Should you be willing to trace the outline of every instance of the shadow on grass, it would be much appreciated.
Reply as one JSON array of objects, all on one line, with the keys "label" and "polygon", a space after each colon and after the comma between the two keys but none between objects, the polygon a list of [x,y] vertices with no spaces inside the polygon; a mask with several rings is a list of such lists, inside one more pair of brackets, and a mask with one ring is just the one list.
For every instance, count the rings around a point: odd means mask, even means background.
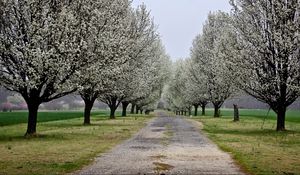
[{"label": "shadow on grass", "polygon": [[[108,119],[104,120],[94,121],[94,124],[92,120],[91,123],[92,124],[86,124],[75,122],[77,123],[71,123],[66,122],[62,123],[42,123],[41,126],[49,128],[77,128],[84,127],[82,128],[95,127],[109,127],[126,126],[131,126],[132,124],[128,121],[125,120],[124,123],[122,120],[109,120]],[[103,121],[104,122],[99,123],[99,121]],[[111,123],[109,122],[114,122],[115,121],[115,123]]]},{"label": "shadow on grass", "polygon": [[0,142],[4,142],[23,141],[41,141],[58,140],[68,140],[65,133],[61,133],[63,134],[38,134],[34,136],[30,137],[23,136],[19,135],[12,136],[4,135],[0,135]]},{"label": "shadow on grass", "polygon": [[54,133],[37,133],[36,135],[28,137],[23,135],[0,135],[0,142],[6,142],[25,141],[60,141],[71,140],[84,137],[90,137],[92,132],[96,137],[96,135],[95,131],[91,130],[89,131],[91,132],[79,132],[75,130],[75,131],[68,132]]},{"label": "shadow on grass", "polygon": [[103,125],[99,123],[92,123],[88,125],[87,124],[79,123],[42,123],[39,125],[44,127],[51,128],[70,128],[85,127],[101,126]]}]

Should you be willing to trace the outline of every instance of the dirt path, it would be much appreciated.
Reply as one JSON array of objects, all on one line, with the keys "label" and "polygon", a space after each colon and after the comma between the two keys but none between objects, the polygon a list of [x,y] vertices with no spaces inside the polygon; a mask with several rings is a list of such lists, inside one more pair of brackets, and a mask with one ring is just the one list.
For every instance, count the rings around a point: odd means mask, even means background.
[{"label": "dirt path", "polygon": [[172,117],[166,116],[166,114],[160,113],[157,118],[153,119],[148,125],[139,132],[132,138],[108,152],[97,158],[94,164],[77,173],[78,174],[130,174],[134,175],[153,174],[224,174],[228,175],[233,174],[243,174],[233,163],[231,157],[227,154],[221,151],[204,136],[203,134],[199,133],[199,130],[195,124],[180,117]]}]

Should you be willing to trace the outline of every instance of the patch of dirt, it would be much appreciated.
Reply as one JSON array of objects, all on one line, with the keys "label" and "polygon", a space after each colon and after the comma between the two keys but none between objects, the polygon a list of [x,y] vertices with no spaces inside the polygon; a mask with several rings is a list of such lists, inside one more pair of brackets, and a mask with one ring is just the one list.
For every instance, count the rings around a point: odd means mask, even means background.
[{"label": "patch of dirt", "polygon": [[156,155],[154,156],[150,156],[151,158],[156,159],[164,159],[168,157],[164,155]]},{"label": "patch of dirt", "polygon": [[129,148],[138,149],[149,149],[149,147],[145,146],[133,146]]},{"label": "patch of dirt", "polygon": [[161,132],[165,130],[166,129],[153,129],[150,131],[155,132]]},{"label": "patch of dirt", "polygon": [[153,163],[155,166],[154,170],[159,172],[164,171],[168,171],[174,168],[174,166],[164,163],[158,162],[153,162]]}]

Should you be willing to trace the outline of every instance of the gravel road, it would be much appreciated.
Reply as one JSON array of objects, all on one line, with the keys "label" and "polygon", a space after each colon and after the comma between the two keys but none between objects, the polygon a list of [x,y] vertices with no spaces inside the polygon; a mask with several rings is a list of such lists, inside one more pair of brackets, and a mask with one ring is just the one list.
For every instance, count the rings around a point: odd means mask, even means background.
[{"label": "gravel road", "polygon": [[230,156],[219,149],[200,132],[196,123],[185,119],[181,117],[171,117],[164,113],[157,113],[158,117],[151,120],[146,127],[139,131],[135,136],[114,148],[109,152],[97,157],[93,164],[74,174],[84,175],[87,174],[106,174],[110,175],[115,174],[129,174],[133,175],[164,174],[207,174],[212,175],[219,174],[230,175],[243,174],[233,162]]}]

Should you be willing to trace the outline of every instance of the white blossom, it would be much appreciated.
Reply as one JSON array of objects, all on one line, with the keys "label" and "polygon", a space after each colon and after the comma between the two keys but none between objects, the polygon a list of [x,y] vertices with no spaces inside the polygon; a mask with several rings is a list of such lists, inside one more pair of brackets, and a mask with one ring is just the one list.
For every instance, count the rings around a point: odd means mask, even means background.
[{"label": "white blossom", "polygon": [[263,0],[259,1],[247,0],[232,0],[233,10],[235,19],[234,23],[235,31],[237,37],[238,45],[234,50],[239,54],[228,60],[239,76],[239,81],[237,81],[242,89],[259,100],[268,104],[277,114],[277,130],[285,130],[285,116],[286,108],[296,100],[300,94],[299,88],[300,82],[300,56],[299,52],[300,48],[300,39],[299,35],[300,21],[299,15],[300,4],[299,0]]}]

